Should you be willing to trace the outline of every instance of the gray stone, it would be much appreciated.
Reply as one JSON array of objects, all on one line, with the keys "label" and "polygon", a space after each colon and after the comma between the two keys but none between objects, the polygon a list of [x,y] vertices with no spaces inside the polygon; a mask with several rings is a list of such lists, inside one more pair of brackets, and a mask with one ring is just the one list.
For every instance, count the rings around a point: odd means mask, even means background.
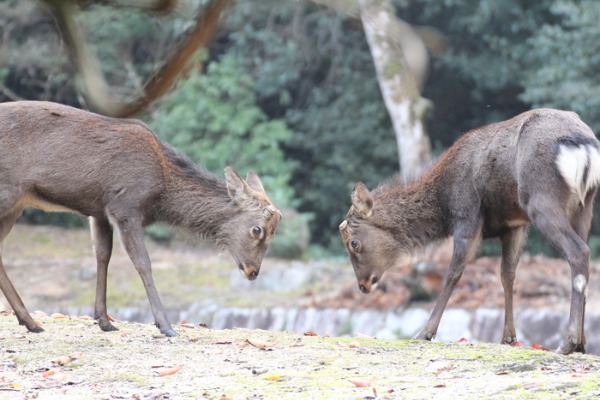
[{"label": "gray stone", "polygon": [[470,328],[474,339],[485,342],[499,343],[502,338],[504,318],[504,312],[500,309],[482,308],[476,310],[473,316],[473,318],[470,324]]},{"label": "gray stone", "polygon": [[537,343],[549,348],[554,349],[561,343],[563,334],[566,332],[566,327],[568,316],[564,313],[548,309],[536,309],[523,310],[516,314],[516,323],[519,328],[518,340],[526,344],[532,344]]},{"label": "gray stone", "polygon": [[372,310],[361,310],[353,313],[351,317],[351,321],[352,331],[355,333],[364,334],[370,336],[375,336],[378,331],[384,326],[385,314],[381,312]]},{"label": "gray stone", "polygon": [[467,310],[452,308],[454,309],[446,309],[443,315],[435,338],[437,341],[454,342],[462,338],[473,339],[473,336],[469,328],[472,317],[470,312],[466,311]]},{"label": "gray stone", "polygon": [[397,337],[405,339],[414,337],[425,324],[429,316],[429,312],[421,308],[409,308],[400,312],[398,311],[391,311],[386,314],[385,324],[385,328],[395,333]]}]

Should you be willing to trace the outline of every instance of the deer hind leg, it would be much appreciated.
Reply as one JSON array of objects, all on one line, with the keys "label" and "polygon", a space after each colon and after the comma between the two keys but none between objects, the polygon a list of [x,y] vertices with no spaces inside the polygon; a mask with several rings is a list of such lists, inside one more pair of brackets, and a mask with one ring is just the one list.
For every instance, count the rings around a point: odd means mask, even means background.
[{"label": "deer hind leg", "polygon": [[143,232],[142,225],[139,219],[135,218],[125,218],[116,221],[123,244],[130,258],[141,278],[145,288],[155,320],[156,325],[164,335],[169,336],[179,336],[172,328],[165,313],[152,277],[151,266],[150,259],[143,240]]},{"label": "deer hind leg", "polygon": [[[548,195],[546,194],[531,201],[528,211],[530,218],[534,224],[556,249],[563,253],[571,268],[572,287],[569,319],[567,335],[563,342],[556,351],[562,354],[569,354],[575,351],[585,353],[584,319],[587,287],[589,276],[589,249],[584,239],[587,235],[587,229],[583,235],[582,226],[587,224],[579,225],[575,230],[567,213],[567,207],[560,207],[558,202],[552,202]],[[591,210],[586,206],[582,212],[578,212],[579,218],[583,218],[588,214],[591,219]]]},{"label": "deer hind leg", "polygon": [[18,321],[20,325],[25,325],[30,332],[42,332],[43,330],[31,317],[19,295],[13,285],[5,270],[1,257],[3,244],[6,237],[14,225],[22,210],[12,210],[9,214],[0,217],[0,287],[6,298],[16,315]]},{"label": "deer hind leg", "polygon": [[[596,193],[592,190],[586,197],[584,204],[573,212],[570,216],[570,220],[572,228],[583,241],[587,243],[589,233],[591,225],[593,210],[594,198]],[[582,343],[581,347],[574,350],[578,352],[585,352],[585,348],[586,340],[584,328],[585,322],[585,308],[587,297],[587,290],[588,280],[581,277],[573,276],[573,283],[572,290],[583,292],[583,302],[581,332]],[[589,256],[588,258],[588,269],[589,267]]]},{"label": "deer hind leg", "polygon": [[435,337],[443,313],[453,290],[460,279],[467,263],[474,255],[479,245],[481,238],[482,220],[471,223],[457,224],[454,231],[454,246],[452,259],[447,273],[442,291],[435,303],[434,308],[426,324],[415,338],[422,340],[430,340]]},{"label": "deer hind leg", "polygon": [[108,220],[90,217],[90,226],[94,251],[97,263],[97,274],[95,306],[94,318],[97,319],[100,327],[104,331],[113,331],[118,330],[109,320],[107,312],[106,300],[107,286],[107,281],[108,265],[112,254],[113,238],[113,233],[112,228]]},{"label": "deer hind leg", "polygon": [[505,312],[504,325],[501,343],[506,344],[514,344],[517,340],[513,312],[513,288],[517,265],[523,250],[523,246],[526,239],[527,227],[522,227],[511,230],[501,237],[502,249],[501,274],[501,281],[504,289],[505,305]]}]

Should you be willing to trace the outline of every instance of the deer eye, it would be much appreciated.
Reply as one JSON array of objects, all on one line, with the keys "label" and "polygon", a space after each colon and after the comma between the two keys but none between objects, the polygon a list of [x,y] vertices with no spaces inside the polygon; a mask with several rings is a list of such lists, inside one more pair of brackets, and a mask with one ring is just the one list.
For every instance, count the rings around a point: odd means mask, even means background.
[{"label": "deer eye", "polygon": [[255,226],[251,228],[251,234],[256,238],[260,238],[262,231],[261,227]]},{"label": "deer eye", "polygon": [[352,250],[357,253],[360,251],[361,245],[359,241],[357,240],[351,240],[350,243],[349,243]]}]

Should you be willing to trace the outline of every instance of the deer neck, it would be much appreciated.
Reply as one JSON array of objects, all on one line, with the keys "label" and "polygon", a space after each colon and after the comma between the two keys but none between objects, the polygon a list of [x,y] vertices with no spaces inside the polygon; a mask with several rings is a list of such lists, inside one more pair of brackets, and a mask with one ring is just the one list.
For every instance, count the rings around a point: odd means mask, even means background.
[{"label": "deer neck", "polygon": [[448,236],[448,228],[445,213],[440,205],[437,179],[432,176],[425,176],[405,185],[397,179],[383,184],[373,191],[374,204],[373,223],[383,229],[390,231],[398,241],[409,249],[421,247]]},{"label": "deer neck", "polygon": [[222,226],[239,212],[239,208],[235,205],[228,194],[225,181],[214,175],[203,171],[197,171],[193,174],[176,173],[166,181],[166,187],[160,202],[160,211],[157,219],[209,239],[216,239]]}]

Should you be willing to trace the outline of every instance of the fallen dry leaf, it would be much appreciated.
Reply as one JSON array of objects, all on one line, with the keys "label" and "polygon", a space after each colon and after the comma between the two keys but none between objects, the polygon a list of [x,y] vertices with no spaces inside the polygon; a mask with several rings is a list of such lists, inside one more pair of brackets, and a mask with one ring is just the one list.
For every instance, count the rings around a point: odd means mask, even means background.
[{"label": "fallen dry leaf", "polygon": [[282,377],[279,375],[269,375],[265,377],[266,380],[275,381],[280,381]]},{"label": "fallen dry leaf", "polygon": [[358,341],[355,341],[348,343],[348,347],[351,348],[357,348],[361,347],[360,343]]},{"label": "fallen dry leaf", "polygon": [[312,331],[306,331],[308,332],[304,332],[304,336],[319,336],[318,334]]},{"label": "fallen dry leaf", "polygon": [[179,365],[180,366],[170,367],[160,367],[155,369],[155,371],[158,375],[163,376],[173,375],[174,374],[181,370],[183,366]]},{"label": "fallen dry leaf", "polygon": [[531,346],[533,350],[534,349],[544,351],[551,351],[551,350],[547,348],[542,345],[536,343]]},{"label": "fallen dry leaf", "polygon": [[463,344],[469,344],[470,342],[469,340],[463,337],[464,338],[459,339],[456,343]]},{"label": "fallen dry leaf", "polygon": [[56,373],[51,375],[45,378],[52,380],[57,381],[64,381],[68,379],[68,375],[62,372],[58,372]]},{"label": "fallen dry leaf", "polygon": [[54,369],[52,369],[45,371],[42,375],[42,377],[47,378],[48,378],[53,375],[57,373],[58,371]]},{"label": "fallen dry leaf", "polygon": [[221,341],[221,340],[214,343],[220,345],[228,344],[232,344],[232,342],[230,341],[225,340]]},{"label": "fallen dry leaf", "polygon": [[512,347],[524,347],[524,344],[521,342],[514,342],[510,344]]},{"label": "fallen dry leaf", "polygon": [[358,380],[348,380],[357,387],[367,387],[371,385],[371,381],[365,380],[360,380],[356,379]]},{"label": "fallen dry leaf", "polygon": [[63,319],[68,319],[69,317],[60,313],[53,313],[52,315],[51,313],[51,318],[56,320]]},{"label": "fallen dry leaf", "polygon": [[450,370],[454,367],[454,363],[447,361],[434,361],[424,369],[428,372],[433,373],[438,373]]},{"label": "fallen dry leaf", "polygon": [[64,356],[51,360],[51,362],[58,365],[63,366],[71,362],[74,359],[70,356]]},{"label": "fallen dry leaf", "polygon": [[275,344],[259,340],[251,339],[246,339],[246,342],[251,345],[260,349],[264,349],[271,348],[275,346]]},{"label": "fallen dry leaf", "polygon": [[435,385],[432,387],[437,388],[444,388],[447,386],[444,384],[437,384],[439,385]]}]

